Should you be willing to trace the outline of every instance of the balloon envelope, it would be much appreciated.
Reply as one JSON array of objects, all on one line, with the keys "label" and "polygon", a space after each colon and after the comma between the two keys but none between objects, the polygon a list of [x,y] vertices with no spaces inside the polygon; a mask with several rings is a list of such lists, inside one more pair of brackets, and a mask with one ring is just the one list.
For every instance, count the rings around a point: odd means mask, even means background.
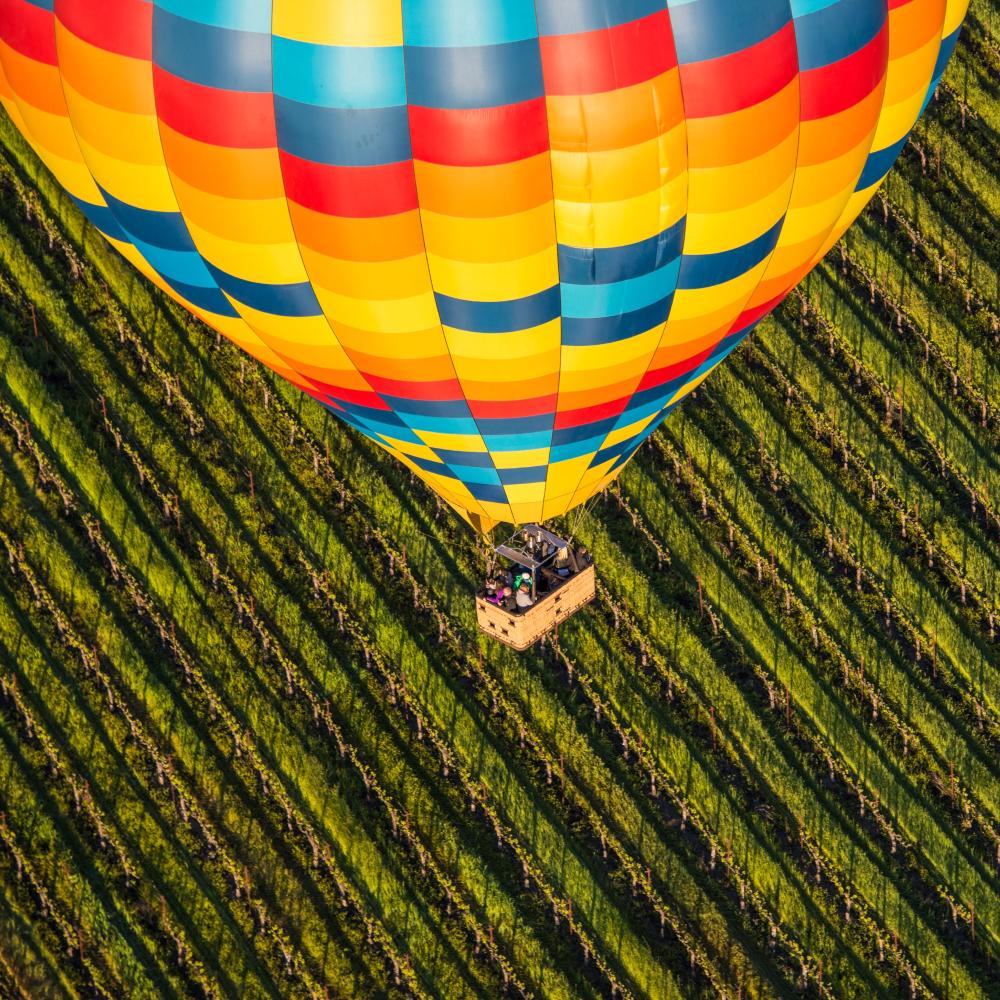
[{"label": "balloon envelope", "polygon": [[663,418],[823,256],[874,194],[939,80],[956,40],[967,0],[316,0],[0,0],[0,101],[95,226],[133,263],[195,313],[396,455],[478,528],[561,515],[605,487]]}]

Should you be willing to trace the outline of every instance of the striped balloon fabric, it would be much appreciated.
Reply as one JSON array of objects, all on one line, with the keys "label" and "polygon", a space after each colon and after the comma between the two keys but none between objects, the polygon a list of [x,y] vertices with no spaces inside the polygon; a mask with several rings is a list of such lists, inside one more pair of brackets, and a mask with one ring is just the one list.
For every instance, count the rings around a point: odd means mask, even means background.
[{"label": "striped balloon fabric", "polygon": [[0,0],[0,102],[88,218],[132,263],[190,310],[390,451],[476,526],[547,519],[581,504],[608,484],[650,432],[816,264],[872,197],[934,89],[957,39],[967,0],[67,0]]}]

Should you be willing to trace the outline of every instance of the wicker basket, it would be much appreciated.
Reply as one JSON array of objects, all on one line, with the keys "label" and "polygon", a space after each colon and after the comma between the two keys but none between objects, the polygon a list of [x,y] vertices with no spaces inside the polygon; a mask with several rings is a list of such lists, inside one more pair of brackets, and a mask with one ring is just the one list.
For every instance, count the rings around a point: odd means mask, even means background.
[{"label": "wicker basket", "polygon": [[590,565],[572,577],[555,591],[540,598],[534,606],[521,613],[513,613],[477,597],[477,619],[482,631],[517,650],[524,651],[556,626],[596,597],[596,578],[594,565]]}]

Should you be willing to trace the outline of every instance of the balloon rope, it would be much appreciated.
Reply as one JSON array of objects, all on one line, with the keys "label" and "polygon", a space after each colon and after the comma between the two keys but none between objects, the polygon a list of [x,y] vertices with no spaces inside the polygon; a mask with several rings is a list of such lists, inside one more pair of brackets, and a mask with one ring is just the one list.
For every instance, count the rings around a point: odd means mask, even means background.
[{"label": "balloon rope", "polygon": [[568,543],[572,543],[583,519],[589,514],[593,507],[600,498],[601,494],[596,494],[583,506],[579,509]]}]

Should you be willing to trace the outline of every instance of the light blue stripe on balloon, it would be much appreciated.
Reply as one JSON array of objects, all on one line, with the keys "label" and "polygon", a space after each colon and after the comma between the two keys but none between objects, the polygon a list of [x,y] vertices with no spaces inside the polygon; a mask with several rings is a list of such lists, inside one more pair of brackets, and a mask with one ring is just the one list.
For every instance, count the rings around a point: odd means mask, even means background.
[{"label": "light blue stripe on balloon", "polygon": [[156,7],[189,20],[213,26],[244,31],[270,34],[272,29],[272,0],[156,0]]},{"label": "light blue stripe on balloon", "polygon": [[519,41],[537,37],[538,33],[534,0],[407,0],[403,0],[404,37],[406,45],[437,47],[472,47]]},{"label": "light blue stripe on balloon", "polygon": [[681,262],[677,259],[659,269],[644,275],[611,283],[582,285],[562,283],[561,294],[563,315],[570,318],[593,319],[618,316],[641,309],[661,300],[674,290]]},{"label": "light blue stripe on balloon", "polygon": [[275,36],[273,40],[275,93],[303,104],[344,109],[375,109],[406,105],[405,71],[402,47],[354,47],[318,45]]},{"label": "light blue stripe on balloon", "polygon": [[793,17],[799,18],[834,5],[841,0],[790,0],[790,4]]}]

